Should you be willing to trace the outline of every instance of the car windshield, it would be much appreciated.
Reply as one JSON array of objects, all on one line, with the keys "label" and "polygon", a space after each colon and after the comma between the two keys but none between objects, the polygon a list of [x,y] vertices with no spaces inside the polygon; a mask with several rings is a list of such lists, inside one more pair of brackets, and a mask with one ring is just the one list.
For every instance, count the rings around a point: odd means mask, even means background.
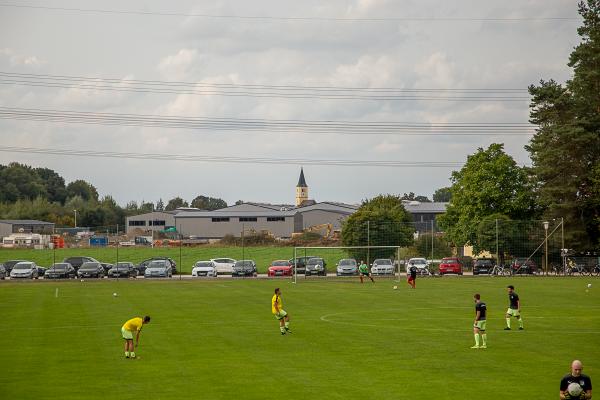
[{"label": "car windshield", "polygon": [[197,262],[195,265],[195,267],[204,268],[208,268],[212,267],[212,263],[208,262]]},{"label": "car windshield", "polygon": [[115,266],[115,268],[127,268],[131,265],[128,263],[117,263]]},{"label": "car windshield", "polygon": [[239,261],[235,263],[236,268],[237,267],[251,267],[253,265],[252,262],[253,261]]},{"label": "car windshield", "polygon": [[352,259],[344,259],[340,261],[339,265],[342,266],[352,266],[356,265],[356,261]]},{"label": "car windshield", "polygon": [[323,265],[323,259],[317,258],[313,258],[308,261],[309,266],[310,265]]},{"label": "car windshield", "polygon": [[457,259],[453,258],[445,258],[441,261],[444,263],[457,263],[458,261]]},{"label": "car windshield", "polygon": [[411,262],[414,264],[424,264],[422,265],[426,264],[426,260],[424,259],[413,259]]},{"label": "car windshield", "polygon": [[374,264],[379,265],[392,265],[392,263],[390,259],[378,259],[374,261]]},{"label": "car windshield", "polygon": [[478,260],[475,262],[479,265],[490,265],[492,263],[491,260]]},{"label": "car windshield", "polygon": [[148,266],[148,268],[166,268],[166,262],[164,261],[152,261]]},{"label": "car windshield", "polygon": [[83,263],[80,269],[96,269],[101,264],[97,263],[91,262],[86,262],[84,263]]},{"label": "car windshield", "polygon": [[65,270],[67,269],[67,265],[65,264],[54,264],[51,268],[55,270]]},{"label": "car windshield", "polygon": [[288,261],[274,261],[272,264],[272,266],[289,266],[289,265]]},{"label": "car windshield", "polygon": [[15,265],[13,269],[18,270],[27,270],[32,268],[32,264],[30,263],[19,263]]}]

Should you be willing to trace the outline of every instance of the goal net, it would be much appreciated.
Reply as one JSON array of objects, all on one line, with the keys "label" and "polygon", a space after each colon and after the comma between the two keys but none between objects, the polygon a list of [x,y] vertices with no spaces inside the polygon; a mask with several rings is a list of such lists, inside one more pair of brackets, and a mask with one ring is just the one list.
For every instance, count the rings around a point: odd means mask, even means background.
[{"label": "goal net", "polygon": [[294,256],[292,260],[293,268],[293,274],[292,279],[294,283],[311,279],[359,279],[359,267],[362,261],[367,265],[373,277],[392,279],[400,279],[401,268],[399,263],[401,246],[347,246],[323,247],[308,246],[294,248]]}]

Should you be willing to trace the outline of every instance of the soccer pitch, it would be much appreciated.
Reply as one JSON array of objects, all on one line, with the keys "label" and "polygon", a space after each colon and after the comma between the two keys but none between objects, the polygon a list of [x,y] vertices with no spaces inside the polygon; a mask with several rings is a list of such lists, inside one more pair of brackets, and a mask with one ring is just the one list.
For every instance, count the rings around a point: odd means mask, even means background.
[{"label": "soccer pitch", "polygon": [[[559,379],[568,372],[571,360],[578,358],[584,362],[584,372],[597,381],[600,377],[600,280],[592,278],[463,278],[446,277],[417,280],[417,290],[409,290],[404,282],[381,280],[360,284],[357,280],[303,281],[296,285],[287,280],[269,280],[151,281],[145,280],[45,282],[1,282],[0,289],[2,350],[0,354],[0,398],[5,399],[263,399],[274,398],[295,399],[557,399]],[[128,318],[148,314],[153,320],[143,328],[137,360],[124,359],[120,327]],[[473,350],[472,326],[474,313],[473,293],[480,292],[488,307],[488,349]],[[508,298],[505,287],[513,283],[521,299],[525,330],[514,330],[503,331]],[[284,309],[290,314],[292,334],[281,336],[269,303],[275,287],[281,287]],[[594,286],[586,292],[588,281]]]}]

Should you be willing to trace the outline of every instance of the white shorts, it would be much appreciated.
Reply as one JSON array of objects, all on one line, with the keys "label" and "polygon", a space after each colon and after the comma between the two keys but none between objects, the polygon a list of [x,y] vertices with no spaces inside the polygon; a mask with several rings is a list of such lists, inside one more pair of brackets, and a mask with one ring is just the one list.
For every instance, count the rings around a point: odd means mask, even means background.
[{"label": "white shorts", "polygon": [[508,308],[506,314],[515,317],[519,317],[520,315],[520,311],[516,309],[514,309]]}]

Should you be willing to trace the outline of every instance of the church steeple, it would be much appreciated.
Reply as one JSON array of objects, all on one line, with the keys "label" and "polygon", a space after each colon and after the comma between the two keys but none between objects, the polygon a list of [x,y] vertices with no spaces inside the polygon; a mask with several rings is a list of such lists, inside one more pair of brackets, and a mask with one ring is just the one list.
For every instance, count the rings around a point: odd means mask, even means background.
[{"label": "church steeple", "polygon": [[308,200],[308,186],[307,186],[303,171],[303,168],[301,167],[300,177],[299,178],[298,183],[296,187],[296,205],[297,207],[301,205],[304,201]]}]

